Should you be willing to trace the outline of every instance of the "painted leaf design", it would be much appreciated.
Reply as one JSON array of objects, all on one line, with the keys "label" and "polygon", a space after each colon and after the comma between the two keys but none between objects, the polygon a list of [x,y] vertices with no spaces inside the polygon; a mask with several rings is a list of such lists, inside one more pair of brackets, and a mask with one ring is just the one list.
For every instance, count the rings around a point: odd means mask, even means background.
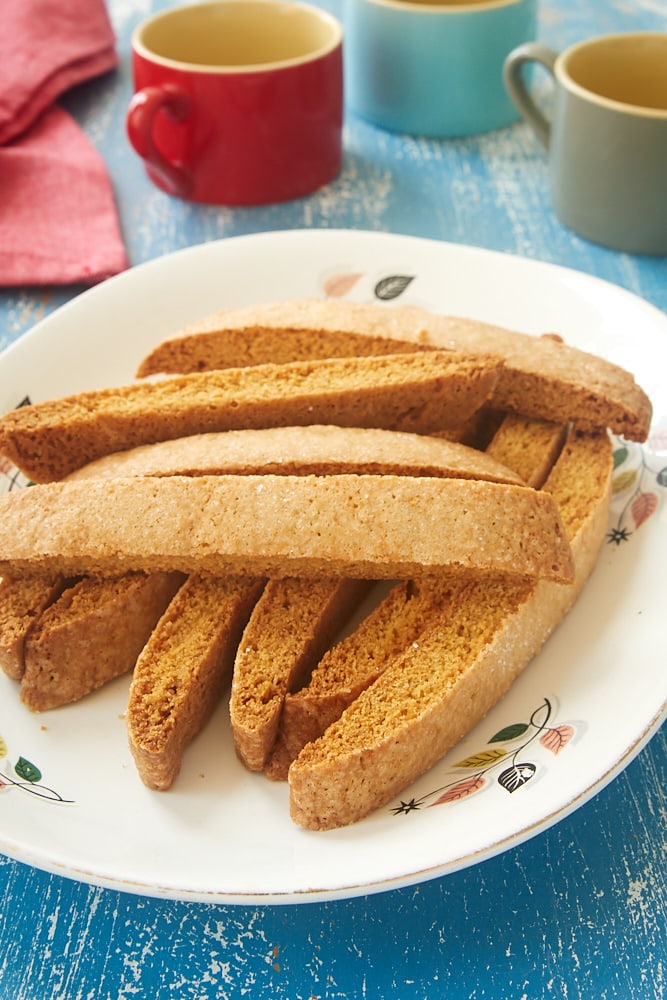
[{"label": "painted leaf design", "polygon": [[454,767],[469,769],[471,768],[478,769],[492,765],[506,755],[507,751],[499,748],[498,749],[488,750],[472,755],[456,763]]},{"label": "painted leaf design", "polygon": [[508,725],[499,731],[488,741],[489,743],[506,742],[515,739],[524,734],[529,727],[527,723],[516,723],[518,724]]},{"label": "painted leaf design", "polygon": [[633,501],[631,507],[631,513],[636,527],[639,527],[654,513],[658,506],[658,498],[656,494],[651,492],[641,492]]},{"label": "painted leaf design", "polygon": [[0,760],[6,757],[8,752],[6,744],[3,738],[0,736]]},{"label": "painted leaf design", "polygon": [[362,273],[344,273],[332,276],[324,282],[324,288],[325,294],[329,297],[340,298],[346,295],[362,277]]},{"label": "painted leaf design", "polygon": [[451,786],[436,800],[431,805],[433,806],[441,804],[450,803],[472,795],[483,787],[485,783],[484,777],[480,775],[465,779]]},{"label": "painted leaf design", "polygon": [[637,470],[627,470],[612,479],[612,493],[616,495],[634,486],[637,479]]},{"label": "painted leaf design", "polygon": [[629,449],[625,446],[622,446],[615,449],[613,453],[613,468],[615,469],[624,463],[627,458],[629,453]]},{"label": "painted leaf design", "polygon": [[380,280],[376,285],[374,291],[377,298],[384,301],[388,301],[399,297],[406,289],[414,279],[414,276],[398,275],[392,275]]},{"label": "painted leaf design", "polygon": [[42,776],[41,772],[34,764],[22,757],[19,757],[14,769],[17,775],[24,780],[30,783],[40,782]]},{"label": "painted leaf design", "polygon": [[498,777],[498,783],[511,794],[519,788],[526,784],[534,775],[536,771],[536,766],[530,762],[514,764],[509,768],[505,769]]},{"label": "painted leaf design", "polygon": [[563,724],[556,727],[550,728],[540,737],[539,743],[555,755],[562,751],[572,739],[575,733],[574,726],[567,724]]}]

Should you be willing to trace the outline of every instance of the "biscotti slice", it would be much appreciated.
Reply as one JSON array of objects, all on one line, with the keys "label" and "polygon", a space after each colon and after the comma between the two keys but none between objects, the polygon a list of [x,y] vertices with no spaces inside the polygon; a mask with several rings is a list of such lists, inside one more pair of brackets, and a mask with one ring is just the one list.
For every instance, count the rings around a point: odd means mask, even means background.
[{"label": "biscotti slice", "polygon": [[35,625],[43,611],[58,598],[70,581],[57,574],[53,576],[18,579],[5,578],[0,581],[0,667],[7,676],[14,680],[20,680],[23,675],[25,667],[24,653],[26,636]]},{"label": "biscotti slice", "polygon": [[484,403],[496,384],[501,363],[495,358],[476,358],[443,351],[364,358],[347,358],[266,365],[187,375],[84,393],[18,408],[0,418],[0,451],[36,483],[57,480],[102,455],[154,442],[206,432],[319,423],[392,429],[426,433],[435,429],[460,426]]},{"label": "biscotti slice", "polygon": [[339,579],[309,580],[289,578],[269,581],[254,609],[241,639],[234,663],[230,702],[230,717],[236,753],[247,769],[261,771],[274,744],[286,692],[305,682],[313,668],[353,610],[359,605],[370,585],[365,581]]},{"label": "biscotti slice", "polygon": [[[223,310],[188,326],[181,332],[157,345],[141,362],[137,371],[137,377],[168,373],[184,373],[263,364],[267,362],[286,363],[297,360],[355,356],[372,356],[432,349],[432,345],[410,342],[414,324],[411,311],[352,303],[312,300],[277,302]],[[407,312],[407,324],[402,318]]]},{"label": "biscotti slice", "polygon": [[353,823],[388,801],[435,763],[475,725],[503,695],[540,648],[576,598],[595,564],[607,528],[612,464],[612,445],[606,435],[589,436],[575,435],[568,441],[546,484],[558,501],[572,544],[576,568],[576,581],[569,587],[548,582],[477,581],[462,585],[458,600],[452,600],[446,615],[422,635],[419,642],[368,687],[319,740],[308,744],[289,768],[290,808],[293,821],[309,829],[322,830]]},{"label": "biscotti slice", "polygon": [[443,349],[474,354],[491,354],[504,361],[492,398],[495,408],[560,423],[572,421],[586,429],[607,427],[633,440],[646,440],[651,420],[651,403],[629,372],[612,363],[566,344],[557,336],[536,337],[466,318],[439,315],[417,307],[384,306],[336,300],[307,299],[269,303],[222,312],[193,325],[157,349],[142,363],[141,372],[187,370],[262,363],[276,358],[297,360],[349,352],[358,355],[375,351],[382,340],[399,340],[415,349]]},{"label": "biscotti slice", "polygon": [[383,474],[469,478],[501,482],[522,483],[520,477],[492,457],[466,445],[423,435],[374,428],[340,427],[331,424],[230,431],[197,435],[142,446],[103,457],[72,473],[68,480],[148,475],[274,474],[278,475]]},{"label": "biscotti slice", "polygon": [[193,576],[185,582],[166,610],[138,658],[131,685],[126,715],[129,744],[139,774],[146,787],[159,790],[169,789],[180,770],[184,752],[206,723],[217,704],[230,677],[238,643],[253,607],[264,585],[262,580],[245,578],[205,579]]},{"label": "biscotti slice", "polygon": [[528,485],[538,489],[542,488],[566,440],[567,432],[565,425],[560,425],[545,421],[508,414],[497,429],[486,449],[487,456],[498,460],[503,466],[512,469]]},{"label": "biscotti slice", "polygon": [[139,654],[164,610],[184,579],[180,573],[130,574],[118,579],[85,578],[63,592],[61,597],[47,608],[27,637],[25,645],[25,668],[19,692],[21,701],[32,711],[44,711],[77,701],[115,678],[132,670]]},{"label": "biscotti slice", "polygon": [[388,667],[409,645],[418,641],[421,634],[435,616],[445,613],[450,595],[457,585],[446,577],[398,582],[352,633],[326,652],[311,675],[309,683],[300,689],[286,695],[274,752],[264,769],[271,780],[285,780],[290,763],[307,743],[322,735],[328,726],[340,716],[346,707]]},{"label": "biscotti slice", "polygon": [[368,579],[404,579],[441,573],[516,574],[571,581],[572,558],[557,506],[551,494],[521,486],[474,480],[362,475],[304,476],[218,476],[208,477],[145,477],[53,483],[24,489],[0,498],[0,572],[15,576],[47,573],[117,575],[124,572],[169,570],[214,575],[349,577]]}]

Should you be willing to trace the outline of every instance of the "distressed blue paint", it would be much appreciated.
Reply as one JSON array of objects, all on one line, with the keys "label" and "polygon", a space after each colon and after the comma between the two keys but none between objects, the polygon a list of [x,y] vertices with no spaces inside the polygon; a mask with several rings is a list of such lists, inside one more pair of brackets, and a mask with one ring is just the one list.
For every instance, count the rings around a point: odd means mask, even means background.
[{"label": "distressed blue paint", "polygon": [[[244,908],[159,901],[95,888],[43,873],[0,857],[0,1000],[133,1000],[141,997],[198,1000],[211,997],[337,1000],[341,997],[473,1000],[663,1000],[667,995],[667,921],[666,834],[667,731],[664,727],[630,767],[590,803],[536,839],[477,867],[416,887],[354,900],[289,907]],[[532,135],[524,125],[455,143],[393,136],[348,116],[344,172],[333,185],[309,198],[287,205],[235,211],[176,202],[152,188],[124,138],[124,108],[130,93],[128,37],[137,20],[166,5],[166,0],[109,0],[122,60],[120,70],[65,99],[107,161],[118,201],[125,240],[133,265],[190,244],[249,232],[308,227],[369,229],[419,235],[506,251],[569,266],[619,284],[667,311],[667,260],[630,257],[591,246],[561,227],[550,212],[545,161]],[[606,0],[581,4],[576,0],[544,0],[540,36],[557,47],[602,31],[667,28],[667,0]],[[9,289],[0,294],[0,349],[80,289]],[[338,1],[321,4],[338,14]]]}]

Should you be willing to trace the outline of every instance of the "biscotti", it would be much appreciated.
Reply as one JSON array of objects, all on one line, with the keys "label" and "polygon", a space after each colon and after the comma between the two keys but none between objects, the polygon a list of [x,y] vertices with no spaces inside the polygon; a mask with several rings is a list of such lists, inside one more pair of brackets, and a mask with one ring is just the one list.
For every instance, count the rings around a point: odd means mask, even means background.
[{"label": "biscotti", "polygon": [[521,486],[470,480],[368,475],[312,476],[146,477],[54,483],[19,491],[0,499],[0,574],[11,571],[14,576],[47,573],[117,575],[122,572],[171,570],[212,575],[350,577],[369,579],[399,579],[443,573],[520,574],[569,582],[572,578],[572,557],[557,506],[551,494]]},{"label": "biscotti", "polygon": [[35,624],[44,609],[57,599],[68,584],[67,580],[57,573],[55,576],[14,579],[8,577],[0,581],[0,667],[7,676],[14,680],[20,680],[25,670],[24,650],[26,637]]},{"label": "biscotti", "polygon": [[651,402],[627,371],[604,359],[572,347],[553,336],[535,337],[466,318],[442,316],[417,307],[388,307],[336,300],[310,300],[269,303],[237,310],[225,310],[198,323],[155,350],[139,369],[145,374],[152,371],[186,371],[240,364],[257,364],[279,355],[282,360],[324,357],[345,352],[359,355],[377,350],[381,340],[397,340],[413,348],[447,349],[464,353],[493,355],[504,361],[491,401],[496,408],[558,423],[573,421],[582,429],[606,428],[633,440],[646,440],[651,418]]},{"label": "biscotti", "polygon": [[43,612],[25,641],[25,668],[20,687],[20,700],[32,711],[46,711],[78,700],[117,677],[131,671],[155,625],[184,579],[179,573],[130,574],[118,579],[84,579],[69,588]]},{"label": "biscotti", "polygon": [[186,749],[211,715],[230,677],[235,653],[243,629],[263,586],[263,581],[254,579],[204,579],[190,576],[167,608],[140,655],[132,679],[126,714],[129,744],[140,777],[149,788],[167,790],[178,775]]},{"label": "biscotti", "polygon": [[72,473],[68,480],[133,476],[200,475],[229,474],[324,475],[348,473],[382,474],[468,478],[520,484],[521,478],[504,465],[488,455],[462,444],[427,436],[374,428],[342,427],[331,425],[317,425],[229,431],[190,436],[143,446],[105,456]]},{"label": "biscotti", "polygon": [[[320,736],[354,699],[380,675],[411,643],[419,641],[420,634],[440,615],[445,614],[454,583],[445,576],[441,579],[403,582],[397,585],[352,634],[327,652],[313,673],[309,684],[286,696],[276,744],[265,769],[267,776],[273,780],[285,779],[291,762],[305,745]],[[488,452],[502,457],[509,467],[518,468],[532,486],[541,486],[551,470],[565,440],[565,427],[507,414],[488,445]]]},{"label": "biscotti", "polygon": [[275,746],[265,768],[267,776],[273,780],[285,780],[290,763],[307,743],[319,737],[334,720],[411,644],[418,641],[421,634],[433,618],[446,613],[449,597],[456,584],[446,577],[397,582],[383,600],[364,618],[356,629],[325,653],[313,672],[308,684],[286,695]]},{"label": "biscotti", "polygon": [[576,580],[571,586],[540,582],[477,581],[462,585],[459,596],[450,603],[447,614],[421,636],[420,641],[367,688],[320,739],[308,744],[289,768],[290,810],[294,822],[313,830],[329,829],[355,822],[382,805],[429,768],[485,715],[524,669],[574,601],[594,565],[607,528],[612,464],[612,444],[605,434],[592,437],[575,435],[568,441],[546,484],[558,501],[571,540],[576,566]]},{"label": "biscotti", "polygon": [[230,718],[235,749],[239,758],[249,770],[261,771],[274,744],[285,697],[288,691],[305,683],[312,669],[354,609],[362,600],[370,586],[368,582],[348,579],[316,580],[287,578],[268,582],[252,613],[241,639],[234,663],[230,702]]},{"label": "biscotti", "polygon": [[488,444],[486,450],[487,457],[497,459],[503,466],[512,469],[528,485],[538,489],[542,488],[552,469],[566,439],[567,430],[565,426],[541,420],[522,417],[510,414],[505,417]]},{"label": "biscotti", "polygon": [[222,310],[190,325],[178,334],[159,344],[140,363],[136,376],[144,377],[160,373],[182,373],[261,364],[270,361],[285,363],[297,360],[366,355],[381,355],[433,349],[425,334],[423,344],[415,334],[414,310],[397,307],[386,308],[355,303],[329,300],[294,300]]},{"label": "biscotti", "polygon": [[204,432],[319,423],[377,427],[422,433],[463,424],[484,403],[496,384],[501,363],[495,358],[478,358],[443,351],[364,358],[345,358],[200,373],[84,393],[19,408],[0,418],[0,451],[36,483],[57,480],[102,455],[141,445]]}]

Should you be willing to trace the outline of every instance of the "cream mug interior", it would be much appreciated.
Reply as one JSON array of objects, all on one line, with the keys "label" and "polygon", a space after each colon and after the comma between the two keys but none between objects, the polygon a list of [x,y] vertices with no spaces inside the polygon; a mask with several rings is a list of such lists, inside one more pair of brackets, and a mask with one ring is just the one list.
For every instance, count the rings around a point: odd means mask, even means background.
[{"label": "cream mug interior", "polygon": [[632,106],[635,110],[644,109],[648,112],[655,111],[667,112],[667,39],[651,39],[644,36],[640,41],[636,36],[628,35],[582,43],[562,55],[556,64],[556,74],[571,86],[583,89],[603,100]]},{"label": "cream mug interior", "polygon": [[291,64],[318,57],[339,43],[339,35],[329,23],[315,16],[307,9],[292,8],[287,16],[279,4],[268,2],[263,4],[228,1],[223,4],[199,4],[166,12],[147,22],[135,35],[134,43],[155,61],[201,67],[209,71],[241,70],[245,67],[252,68]]}]

